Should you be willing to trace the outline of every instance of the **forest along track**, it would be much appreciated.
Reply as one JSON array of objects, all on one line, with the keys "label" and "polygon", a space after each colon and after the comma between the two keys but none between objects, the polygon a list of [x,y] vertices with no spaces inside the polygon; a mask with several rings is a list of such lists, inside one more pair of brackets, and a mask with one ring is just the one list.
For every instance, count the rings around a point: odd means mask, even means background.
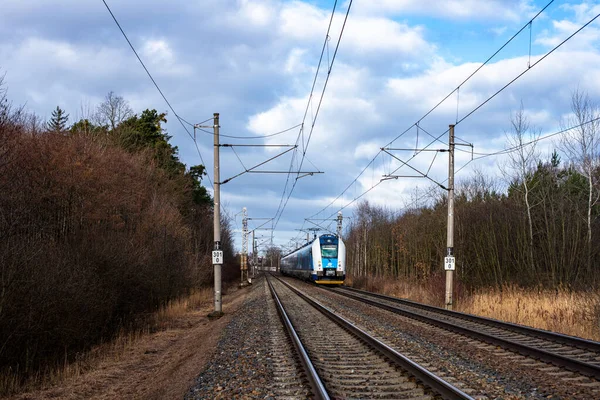
[{"label": "forest along track", "polygon": [[471,399],[473,398],[397,352],[342,318],[334,314],[325,307],[306,295],[282,281],[269,277],[268,281],[276,304],[282,305],[280,311],[283,320],[289,319],[292,337],[297,337],[303,343],[298,346],[307,356],[305,363],[307,376],[311,376],[311,369],[317,375],[312,378],[313,394],[320,393],[321,398],[358,398],[431,399],[435,398],[458,399]]},{"label": "forest along track", "polygon": [[526,356],[550,363],[577,373],[600,380],[600,343],[575,337],[532,328],[491,319],[447,310],[410,301],[351,288],[345,287],[330,289],[336,293],[391,312],[448,330],[510,350],[514,351]]}]

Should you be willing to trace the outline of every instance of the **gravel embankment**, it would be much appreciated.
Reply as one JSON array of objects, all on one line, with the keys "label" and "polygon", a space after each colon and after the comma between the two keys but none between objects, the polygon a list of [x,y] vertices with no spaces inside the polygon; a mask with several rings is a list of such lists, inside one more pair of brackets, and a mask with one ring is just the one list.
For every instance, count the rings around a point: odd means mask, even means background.
[{"label": "gravel embankment", "polygon": [[[297,280],[289,280],[292,284],[368,331],[410,358],[479,399],[585,399],[600,398],[599,382],[583,377],[574,378],[570,372],[446,331],[442,331],[422,323],[362,304]],[[253,286],[246,289],[249,293],[243,306],[236,312],[224,331],[212,360],[208,363],[186,395],[185,399],[303,399],[311,397],[307,383],[278,316],[265,279],[261,278],[255,281]]]},{"label": "gravel embankment", "polygon": [[224,331],[214,357],[196,379],[196,383],[186,394],[185,399],[274,399],[284,397],[290,399],[303,399],[311,397],[300,368],[290,348],[285,331],[279,319],[264,277],[254,281],[252,287],[245,289],[251,291],[245,303],[236,313]]},{"label": "gravel embankment", "polygon": [[360,303],[296,280],[288,280],[292,284],[353,322],[362,327],[407,356],[454,384],[458,384],[463,390],[476,397],[495,399],[585,399],[600,398],[599,383],[584,377],[574,378],[571,373],[538,361],[453,333],[437,329],[426,324]]}]

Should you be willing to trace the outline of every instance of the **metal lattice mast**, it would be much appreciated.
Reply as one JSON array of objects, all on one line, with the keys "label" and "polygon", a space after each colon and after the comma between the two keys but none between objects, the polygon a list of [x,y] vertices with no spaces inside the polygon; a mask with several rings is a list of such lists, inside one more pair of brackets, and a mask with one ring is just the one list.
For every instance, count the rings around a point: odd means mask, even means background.
[{"label": "metal lattice mast", "polygon": [[255,230],[252,230],[252,277],[253,279],[256,275],[257,265],[256,248],[255,235]]},{"label": "metal lattice mast", "polygon": [[245,206],[242,211],[243,218],[242,219],[242,243],[241,266],[241,282],[243,283],[247,277],[247,266],[248,244],[248,221],[247,210]]}]

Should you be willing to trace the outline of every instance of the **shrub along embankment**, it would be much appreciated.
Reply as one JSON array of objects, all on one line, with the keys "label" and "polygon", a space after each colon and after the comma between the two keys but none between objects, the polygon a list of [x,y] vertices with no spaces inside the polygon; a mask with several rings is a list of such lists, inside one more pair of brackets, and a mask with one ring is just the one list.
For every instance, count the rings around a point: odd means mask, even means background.
[{"label": "shrub along embankment", "polygon": [[[56,365],[75,358],[77,354],[104,340],[110,340],[116,332],[140,322],[147,313],[157,310],[169,300],[188,293],[192,288],[210,283],[212,270],[209,252],[212,246],[212,205],[195,202],[193,194],[199,183],[184,171],[174,173],[162,167],[153,148],[126,149],[114,142],[111,131],[101,137],[64,131],[36,133],[15,117],[12,122],[5,118],[0,124],[0,365],[5,381],[23,381]],[[230,232],[224,220],[223,241],[229,268],[234,268]]]}]

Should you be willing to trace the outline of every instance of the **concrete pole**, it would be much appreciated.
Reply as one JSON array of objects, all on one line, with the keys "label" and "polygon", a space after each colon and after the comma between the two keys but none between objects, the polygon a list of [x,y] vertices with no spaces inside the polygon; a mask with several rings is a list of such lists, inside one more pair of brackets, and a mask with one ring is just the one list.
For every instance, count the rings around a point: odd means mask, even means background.
[{"label": "concrete pole", "polygon": [[[219,113],[214,113],[214,122],[213,126],[214,132],[214,212],[214,250],[222,250],[220,233],[220,193],[219,150]],[[221,267],[222,259],[219,263],[213,263],[214,273],[214,311],[213,316],[218,317],[223,316],[222,307],[222,286]]]},{"label": "concrete pole", "polygon": [[341,238],[342,232],[342,222],[343,218],[342,213],[341,211],[338,212],[337,221],[337,234],[338,238]]},{"label": "concrete pole", "polygon": [[448,188],[448,210],[447,233],[447,253],[445,261],[446,279],[445,304],[447,310],[452,310],[453,302],[453,274],[455,265],[453,252],[454,244],[454,146],[454,125],[449,125],[449,165]]}]

